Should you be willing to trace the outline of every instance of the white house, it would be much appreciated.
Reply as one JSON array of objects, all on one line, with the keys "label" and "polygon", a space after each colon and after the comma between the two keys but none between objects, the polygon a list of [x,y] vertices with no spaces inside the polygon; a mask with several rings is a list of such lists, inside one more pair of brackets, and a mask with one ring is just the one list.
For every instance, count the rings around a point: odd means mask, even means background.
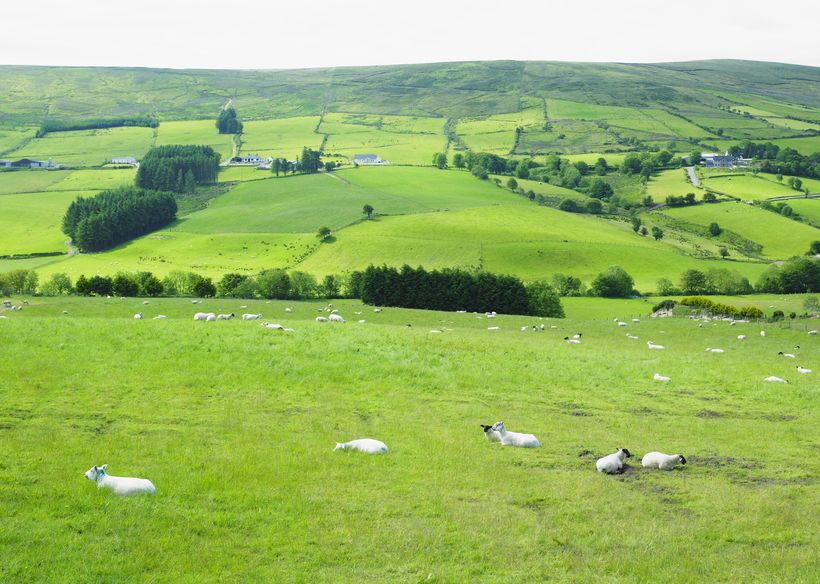
[{"label": "white house", "polygon": [[355,154],[354,157],[354,163],[358,165],[379,164],[386,162],[377,155],[373,154]]},{"label": "white house", "polygon": [[263,158],[256,154],[245,154],[234,158],[233,162],[241,164],[254,164],[258,165],[264,162]]},{"label": "white house", "polygon": [[135,157],[115,157],[110,161],[114,164],[125,164],[134,165],[138,162]]}]

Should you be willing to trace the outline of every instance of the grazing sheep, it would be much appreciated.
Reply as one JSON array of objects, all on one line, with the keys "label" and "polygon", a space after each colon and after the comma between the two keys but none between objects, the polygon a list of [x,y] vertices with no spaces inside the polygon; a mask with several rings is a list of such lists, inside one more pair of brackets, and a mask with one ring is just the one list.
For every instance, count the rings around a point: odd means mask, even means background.
[{"label": "grazing sheep", "polygon": [[201,300],[192,300],[191,303],[194,304],[200,304],[201,302]]},{"label": "grazing sheep", "polygon": [[374,313],[378,313],[382,312],[382,309],[380,308],[374,308],[373,311]]},{"label": "grazing sheep", "polygon": [[637,340],[640,338],[636,336],[628,333],[627,332],[626,337],[632,340]]},{"label": "grazing sheep", "polygon": [[619,448],[617,452],[601,458],[596,461],[596,467],[599,472],[603,472],[609,474],[621,474],[624,470],[624,460],[632,456],[628,449],[623,448]]},{"label": "grazing sheep", "polygon": [[485,435],[488,440],[493,443],[501,443],[501,438],[500,434],[489,425],[480,424],[483,429]]},{"label": "grazing sheep", "polygon": [[367,320],[361,319],[357,322],[360,324],[365,324]]},{"label": "grazing sheep", "polygon": [[153,316],[153,320],[158,320],[167,319],[167,316],[165,315],[158,315],[154,317]]},{"label": "grazing sheep", "polygon": [[257,314],[246,313],[242,314],[242,319],[245,320],[255,320],[261,318],[261,314]]},{"label": "grazing sheep", "polygon": [[647,341],[647,345],[650,350],[661,350],[665,349],[665,346],[656,344],[651,341]]},{"label": "grazing sheep", "polygon": [[207,321],[209,316],[214,316],[214,314],[212,313],[196,312],[193,318],[194,321]]},{"label": "grazing sheep", "polygon": [[292,312],[292,308],[288,307],[284,308],[285,312],[290,313]]},{"label": "grazing sheep", "polygon": [[766,335],[766,331],[765,330],[761,330],[760,332],[760,336],[763,337],[767,336]]},{"label": "grazing sheep", "polygon": [[669,471],[673,470],[678,464],[685,465],[687,462],[684,456],[679,454],[668,455],[658,452],[652,452],[645,454],[642,460],[642,466],[645,468],[656,468]]},{"label": "grazing sheep", "polygon": [[658,373],[654,373],[653,378],[655,381],[667,382],[671,381],[671,378],[667,376],[662,375]]},{"label": "grazing sheep", "polygon": [[437,333],[442,333],[442,330],[436,329],[432,329],[431,331],[430,329],[430,333],[439,334]]},{"label": "grazing sheep", "polygon": [[353,450],[369,454],[377,454],[386,453],[388,450],[387,446],[382,442],[374,439],[364,438],[366,439],[358,439],[343,443],[337,443],[333,451],[342,450]]},{"label": "grazing sheep", "polygon": [[812,331],[808,331],[808,335],[812,335],[813,336],[818,334],[818,331],[816,330],[810,330]]},{"label": "grazing sheep", "polygon": [[503,422],[504,421],[499,421],[490,428],[499,434],[501,444],[525,448],[535,448],[540,447],[540,441],[532,434],[527,434],[507,431]]},{"label": "grazing sheep", "polygon": [[638,318],[633,318],[632,321],[634,323],[640,323],[640,319]]},{"label": "grazing sheep", "polygon": [[139,312],[141,313],[136,313],[133,318],[137,320],[139,320],[143,319],[143,313]]},{"label": "grazing sheep", "polygon": [[500,327],[498,326],[492,326],[488,327],[488,330],[494,331],[496,330],[500,330]]},{"label": "grazing sheep", "polygon": [[346,322],[344,318],[340,315],[336,313],[331,313],[329,317],[329,321],[331,322],[335,322],[344,323]]},{"label": "grazing sheep", "polygon": [[264,322],[260,325],[266,329],[277,330],[284,330],[284,328],[281,324]]},{"label": "grazing sheep", "polygon": [[216,314],[210,313],[206,316],[205,320],[208,322],[212,322],[217,320]]},{"label": "grazing sheep", "polygon": [[150,301],[146,300],[141,304],[146,305],[150,304],[149,303],[149,302]]},{"label": "grazing sheep", "polygon": [[799,373],[802,374],[807,374],[812,373],[812,370],[801,366],[797,366],[796,368]]},{"label": "grazing sheep", "polygon": [[788,358],[795,358],[797,357],[793,354],[789,353],[785,353],[781,351],[781,352],[778,353],[779,356],[782,356]]},{"label": "grazing sheep", "polygon": [[574,339],[580,340],[582,336],[582,332],[581,334],[580,332],[572,336],[573,340]]},{"label": "grazing sheep", "polygon": [[577,339],[573,338],[572,339],[568,337],[564,337],[564,341],[569,344],[581,344],[581,341]]},{"label": "grazing sheep", "polygon": [[229,320],[235,317],[235,313],[229,313],[227,314],[219,314],[216,318],[218,319],[216,320],[224,321]]},{"label": "grazing sheep", "polygon": [[776,376],[769,376],[764,379],[764,381],[769,382],[783,383],[787,384],[790,383],[786,380]]},{"label": "grazing sheep", "polygon": [[626,322],[618,322],[618,326],[620,327],[624,327],[628,325],[627,324]]},{"label": "grazing sheep", "polygon": [[742,334],[737,336],[737,340],[741,340],[741,341],[746,339],[746,335],[742,335]]},{"label": "grazing sheep", "polygon": [[722,353],[726,352],[722,349],[716,348],[706,348],[706,352],[717,353]]},{"label": "grazing sheep", "polygon": [[328,321],[327,317],[322,316],[318,316],[315,318],[316,322],[328,322]]},{"label": "grazing sheep", "polygon": [[98,488],[108,488],[118,495],[129,495],[143,493],[152,494],[156,494],[156,489],[152,483],[147,479],[111,476],[106,474],[107,464],[100,466],[94,466],[83,474],[88,480],[95,481]]}]

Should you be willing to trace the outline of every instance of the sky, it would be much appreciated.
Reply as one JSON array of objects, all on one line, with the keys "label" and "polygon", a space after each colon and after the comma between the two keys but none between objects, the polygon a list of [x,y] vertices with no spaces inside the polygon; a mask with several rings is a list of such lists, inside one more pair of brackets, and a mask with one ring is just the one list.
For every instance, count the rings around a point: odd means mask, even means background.
[{"label": "sky", "polygon": [[734,0],[730,2],[662,2],[658,0],[591,0],[556,2],[548,0],[401,0],[328,0],[231,2],[208,0],[38,0],[34,6],[23,2],[4,2],[0,14],[0,64],[128,66],[225,69],[278,69],[498,59],[621,62],[660,62],[723,58],[771,61],[820,66],[820,46],[814,30],[820,21],[820,2],[809,0]]}]

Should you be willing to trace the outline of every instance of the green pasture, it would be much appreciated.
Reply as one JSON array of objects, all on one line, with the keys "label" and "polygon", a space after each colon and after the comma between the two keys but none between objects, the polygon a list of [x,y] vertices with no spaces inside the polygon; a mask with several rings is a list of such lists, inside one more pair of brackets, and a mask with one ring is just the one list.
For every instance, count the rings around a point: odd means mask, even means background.
[{"label": "green pasture", "polygon": [[0,255],[24,254],[60,251],[66,251],[65,242],[67,238],[61,231],[62,218],[71,202],[79,195],[92,196],[95,192],[65,191],[67,192],[50,192],[0,195]]},{"label": "green pasture", "polygon": [[322,142],[322,135],[313,132],[321,119],[317,116],[302,116],[304,117],[264,120],[252,120],[243,122],[244,127],[241,138],[242,144],[242,152],[249,154],[258,154],[264,158],[269,156],[291,160],[296,160],[302,151],[303,147],[318,149]]},{"label": "green pasture", "polygon": [[23,193],[33,193],[40,192],[46,189],[51,185],[58,184],[68,176],[72,171],[57,170],[27,169],[25,170],[6,171],[0,172],[0,195]]},{"label": "green pasture", "polygon": [[782,183],[775,180],[774,176],[761,174],[757,175],[736,173],[728,175],[707,176],[702,182],[705,187],[745,200],[759,201],[773,197],[798,195],[801,193],[789,187],[786,183],[786,178]]},{"label": "green pasture", "polygon": [[653,200],[657,202],[664,202],[667,196],[684,196],[688,193],[695,193],[700,199],[703,190],[693,186],[689,180],[685,168],[661,171],[651,177],[647,184],[646,194],[653,197]]},{"label": "green pasture", "polygon": [[[539,181],[515,178],[519,188],[527,192],[532,191],[537,195],[542,195],[548,198],[555,199],[572,199],[583,202],[587,202],[591,199],[578,191]],[[490,175],[492,179],[497,179],[501,181],[501,185],[505,186],[510,177],[502,175]]]},{"label": "green pasture", "polygon": [[[816,199],[798,199],[785,201],[795,212],[811,221],[816,227],[820,228],[820,200]],[[820,234],[818,234],[818,238],[820,238]]]},{"label": "green pasture", "polygon": [[467,147],[476,152],[488,152],[504,156],[510,153],[515,145],[515,130],[519,127],[523,129],[525,133],[542,131],[545,122],[543,112],[543,107],[526,108],[519,112],[500,114],[484,117],[468,117],[459,119],[455,130]]},{"label": "green pasture", "polygon": [[803,255],[809,248],[810,243],[817,238],[817,230],[809,226],[747,204],[736,202],[727,202],[718,204],[707,204],[688,207],[663,209],[663,213],[671,217],[708,227],[713,222],[763,246],[762,255],[768,258],[784,260],[796,255]]},{"label": "green pasture", "polygon": [[122,169],[85,169],[73,171],[60,181],[45,187],[44,191],[73,190],[104,190],[128,184],[133,184],[136,174],[136,170],[132,168],[124,168]]},{"label": "green pasture", "polygon": [[216,114],[213,119],[162,122],[157,130],[156,145],[181,144],[193,144],[210,146],[221,155],[222,162],[229,159],[233,151],[233,135],[218,134],[215,124]]},{"label": "green pasture", "polygon": [[569,159],[572,162],[583,161],[590,165],[594,165],[599,158],[604,158],[610,167],[618,167],[629,153],[630,152],[610,152],[604,153],[588,152],[590,153],[574,154],[561,154],[561,158]]},{"label": "green pasture", "polygon": [[241,182],[252,181],[271,178],[273,176],[270,170],[262,170],[250,165],[244,165],[240,166],[233,166],[221,167],[218,176],[218,182]]},{"label": "green pasture", "polygon": [[807,119],[820,122],[820,108],[797,104],[792,102],[777,100],[760,95],[746,94],[738,94],[719,92],[721,96],[741,104],[742,105],[732,104],[730,106],[742,111],[747,110],[754,114],[750,107],[780,116],[790,116],[800,119]]},{"label": "green pasture", "polygon": [[627,148],[618,144],[614,136],[591,122],[575,120],[557,120],[550,123],[550,131],[537,130],[523,132],[516,153],[541,154],[555,152],[563,154],[575,154],[587,152],[598,152],[606,150],[626,150]]},{"label": "green pasture", "polygon": [[18,149],[23,142],[34,137],[37,129],[29,127],[10,127],[0,126],[0,154],[4,156],[8,153]]},{"label": "green pasture", "polygon": [[[0,497],[5,507],[0,578],[5,581],[189,581],[212,580],[299,582],[486,582],[601,581],[663,581],[813,582],[817,566],[817,464],[811,438],[818,430],[816,375],[797,376],[794,361],[776,355],[800,343],[800,363],[817,370],[818,344],[803,331],[764,325],[768,336],[758,337],[759,325],[698,324],[687,319],[650,320],[617,328],[611,318],[633,315],[632,304],[617,305],[601,320],[546,321],[543,333],[521,332],[539,319],[499,315],[494,332],[480,315],[386,309],[380,313],[351,300],[334,302],[349,322],[341,326],[313,322],[321,303],[208,300],[194,307],[186,299],[68,299],[33,299],[24,312],[0,319],[5,361],[0,407],[0,439],[16,462],[0,466]],[[118,498],[93,486],[81,473],[104,462],[112,475],[148,477],[158,489],[154,497]],[[541,449],[521,450],[487,443],[478,424],[496,422],[539,436]],[[261,328],[258,321],[192,322],[194,311],[254,312],[296,330],[291,335]],[[370,436],[387,442],[389,453],[375,457],[332,451],[335,442]],[[651,450],[685,454],[688,464],[671,472],[643,470],[638,457]],[[622,446],[636,453],[623,476],[596,473],[594,460]],[[565,345],[562,337],[583,331],[582,345]],[[764,383],[768,374],[788,378],[789,386]],[[672,377],[668,385],[652,381],[655,371]],[[667,346],[666,351],[648,351],[646,339]],[[706,354],[705,347],[725,348],[724,355]]]},{"label": "green pasture", "polygon": [[52,132],[41,138],[31,140],[22,148],[8,155],[14,158],[29,158],[41,160],[52,158],[56,164],[75,166],[101,166],[110,162],[113,157],[124,156],[133,156],[139,159],[153,146],[155,130],[150,128],[136,127],[118,127],[114,128],[74,131]]}]

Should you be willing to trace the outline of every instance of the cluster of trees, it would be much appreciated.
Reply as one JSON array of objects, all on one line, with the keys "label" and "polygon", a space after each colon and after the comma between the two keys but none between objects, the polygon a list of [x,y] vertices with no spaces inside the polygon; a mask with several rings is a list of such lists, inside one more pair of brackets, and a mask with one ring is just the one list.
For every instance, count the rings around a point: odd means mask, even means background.
[{"label": "cluster of trees", "polygon": [[304,147],[301,154],[294,163],[284,158],[276,158],[271,161],[271,172],[277,176],[281,173],[285,176],[289,171],[293,174],[299,172],[309,174],[318,172],[322,168],[329,172],[336,168],[336,163],[331,161],[323,163],[321,159],[322,155],[321,151]]},{"label": "cluster of trees", "polygon": [[47,119],[41,125],[36,134],[36,138],[41,138],[50,132],[109,128],[118,127],[142,127],[155,128],[159,126],[159,120],[150,116],[133,116],[131,117],[100,119],[70,120],[65,120]]},{"label": "cluster of trees", "polygon": [[216,295],[224,297],[245,298],[287,299],[298,300],[322,298],[355,297],[358,284],[356,273],[343,276],[329,274],[320,282],[310,274],[298,271],[288,272],[282,269],[268,269],[253,276],[233,273],[224,275],[216,286]]},{"label": "cluster of trees", "polygon": [[233,107],[222,109],[216,121],[216,126],[219,134],[241,134],[243,130],[243,123],[238,119],[236,111]]},{"label": "cluster of trees", "polygon": [[0,295],[7,296],[13,294],[33,294],[37,292],[38,286],[38,275],[34,270],[20,269],[4,273],[0,273]]},{"label": "cluster of trees", "polygon": [[494,311],[512,314],[533,314],[541,316],[562,317],[563,311],[557,294],[551,286],[544,282],[538,282],[525,286],[517,277],[453,269],[427,271],[421,267],[415,268],[405,265],[400,269],[386,266],[371,266],[357,276],[360,295],[363,302],[374,305],[437,310],[464,310],[478,312]]},{"label": "cluster of trees", "polygon": [[755,158],[761,161],[759,168],[760,171],[776,174],[781,174],[800,176],[812,178],[820,178],[820,152],[816,152],[810,155],[803,155],[791,148],[787,147],[782,149],[777,145],[770,142],[762,143],[756,143],[746,140],[729,148],[730,155],[748,158]]},{"label": "cluster of trees", "polygon": [[694,295],[740,295],[754,293],[754,289],[748,279],[738,273],[725,269],[712,269],[704,271],[695,269],[689,269],[682,273],[678,287],[668,278],[662,278],[657,281],[657,293],[661,295],[677,295],[681,294]]},{"label": "cluster of trees", "polygon": [[173,195],[169,193],[145,190],[131,186],[126,186],[104,191],[90,198],[79,197],[70,205],[63,218],[62,229],[81,251],[95,252],[107,249],[165,226],[176,218],[177,205]]},{"label": "cluster of trees", "polygon": [[810,293],[820,292],[820,258],[809,257],[795,258],[779,266],[773,265],[763,273],[756,284],[757,292],[787,294],[812,292]]},{"label": "cluster of trees", "polygon": [[[678,207],[695,205],[697,204],[696,195],[693,193],[688,193],[684,196],[666,196],[666,204],[671,207]],[[710,193],[706,193],[704,196],[704,202],[713,202],[716,198],[709,201],[706,200],[706,195],[714,195]]]},{"label": "cluster of trees", "polygon": [[196,184],[214,182],[218,173],[220,157],[210,146],[194,145],[166,145],[153,148],[146,154],[141,163],[136,176],[136,185],[141,188],[162,191],[170,191],[180,193],[193,191]]},{"label": "cluster of trees", "polygon": [[624,159],[620,167],[622,173],[628,175],[640,175],[645,178],[649,178],[653,173],[662,168],[669,167],[673,159],[673,154],[666,149],[656,153],[644,152],[637,154],[628,154]]},{"label": "cluster of trees", "polygon": [[693,297],[685,297],[680,300],[681,305],[699,308],[707,311],[713,315],[726,316],[736,318],[762,319],[764,315],[763,311],[757,307],[749,306],[739,308],[721,303],[717,303],[707,298],[697,296]]}]

